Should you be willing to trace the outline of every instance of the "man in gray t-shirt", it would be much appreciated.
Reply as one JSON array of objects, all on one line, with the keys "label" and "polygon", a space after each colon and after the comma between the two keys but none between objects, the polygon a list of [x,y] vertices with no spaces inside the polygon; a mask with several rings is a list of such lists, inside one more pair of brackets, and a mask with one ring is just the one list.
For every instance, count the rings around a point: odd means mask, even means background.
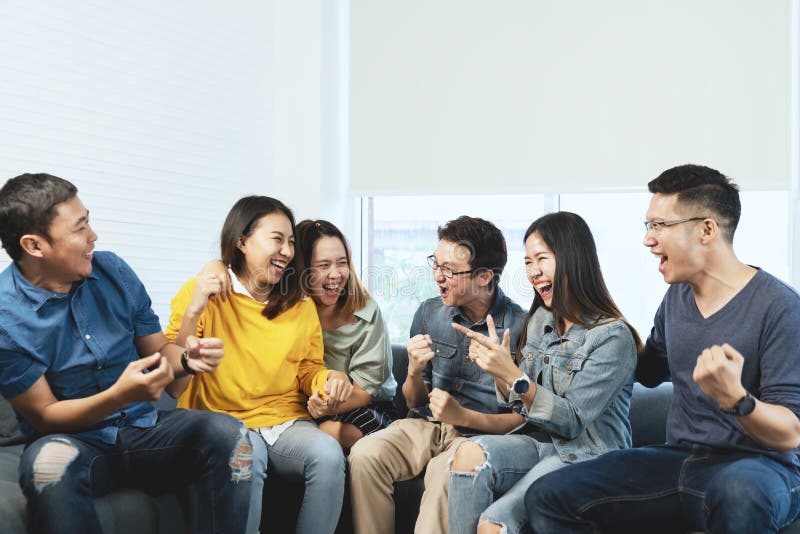
[{"label": "man in gray t-shirt", "polygon": [[667,444],[609,453],[600,458],[560,470],[556,476],[543,477],[527,492],[526,505],[529,520],[536,533],[612,531],[617,532],[704,530],[708,532],[774,532],[797,519],[800,508],[800,449],[800,297],[792,288],[763,271],[738,261],[732,243],[741,210],[737,186],[718,171],[698,165],[684,165],[666,171],[648,185],[653,194],[647,214],[644,243],[659,260],[659,271],[670,286],[655,317],[654,326],[639,360],[636,379],[650,387],[672,378],[675,394],[667,423]]}]

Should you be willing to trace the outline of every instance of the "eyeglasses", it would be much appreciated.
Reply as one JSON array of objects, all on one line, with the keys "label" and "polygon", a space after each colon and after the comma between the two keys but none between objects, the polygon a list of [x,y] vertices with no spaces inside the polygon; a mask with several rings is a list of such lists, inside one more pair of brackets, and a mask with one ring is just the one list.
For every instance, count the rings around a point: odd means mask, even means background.
[{"label": "eyeglasses", "polygon": [[432,270],[439,270],[444,277],[449,279],[454,277],[455,275],[468,274],[474,272],[474,269],[454,272],[451,268],[444,266],[439,265],[436,260],[434,255],[427,256],[427,261]]},{"label": "eyeglasses", "polygon": [[663,229],[687,222],[694,221],[701,221],[706,219],[708,217],[692,217],[678,220],[666,221],[645,221],[644,224],[647,233],[651,230],[655,231],[657,233],[662,231]]}]

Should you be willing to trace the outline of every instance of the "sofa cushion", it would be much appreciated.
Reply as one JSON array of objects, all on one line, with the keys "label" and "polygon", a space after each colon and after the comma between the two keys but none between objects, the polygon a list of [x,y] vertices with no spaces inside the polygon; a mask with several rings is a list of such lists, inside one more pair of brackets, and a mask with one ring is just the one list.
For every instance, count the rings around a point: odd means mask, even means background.
[{"label": "sofa cushion", "polygon": [[0,395],[0,446],[19,444],[24,442],[24,438],[22,434],[14,411],[9,402]]}]

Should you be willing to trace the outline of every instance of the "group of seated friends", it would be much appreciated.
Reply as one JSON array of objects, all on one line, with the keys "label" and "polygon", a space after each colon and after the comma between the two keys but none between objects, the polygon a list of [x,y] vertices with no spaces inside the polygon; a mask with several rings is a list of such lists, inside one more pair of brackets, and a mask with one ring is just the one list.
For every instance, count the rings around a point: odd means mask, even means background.
[{"label": "group of seated friends", "polygon": [[[737,260],[732,244],[741,209],[737,184],[713,168],[690,164],[671,168],[650,182],[643,243],[657,258],[658,270],[669,285],[645,343],[615,304],[604,282],[592,233],[579,214],[554,212],[534,220],[523,236],[525,273],[535,292],[527,312],[502,293],[498,283],[508,258],[501,230],[487,220],[463,215],[439,227],[436,249],[427,259],[440,294],[419,304],[410,330],[407,379],[398,385],[392,376],[391,347],[380,309],[356,277],[346,239],[331,222],[305,220],[296,225],[291,209],[275,198],[248,195],[235,203],[221,227],[219,259],[209,261],[174,294],[168,328],[163,332],[144,285],[126,262],[111,252],[94,252],[96,235],[73,183],[48,174],[25,174],[8,180],[0,191],[0,239],[12,262],[0,275],[0,391],[16,411],[28,443],[20,461],[19,477],[34,532],[101,532],[92,499],[124,486],[151,489],[192,483],[197,487],[196,532],[259,532],[266,468],[305,484],[296,531],[303,533],[333,533],[349,483],[354,530],[366,534],[394,532],[393,483],[424,475],[424,491],[415,530],[420,533],[621,532],[702,530],[715,533],[775,533],[800,515],[800,300],[796,291],[770,274]],[[675,386],[665,445],[633,448],[629,413],[633,382],[655,386],[668,379]],[[398,420],[391,402],[399,386],[411,412]],[[158,411],[152,403],[165,391],[177,399],[178,409]]]}]

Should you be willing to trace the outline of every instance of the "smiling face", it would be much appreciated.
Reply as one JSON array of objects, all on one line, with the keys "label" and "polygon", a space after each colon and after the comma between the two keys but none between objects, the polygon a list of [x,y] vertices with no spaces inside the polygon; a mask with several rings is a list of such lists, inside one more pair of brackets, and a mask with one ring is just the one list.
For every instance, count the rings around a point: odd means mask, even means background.
[{"label": "smiling face", "polygon": [[553,290],[555,280],[556,264],[555,255],[536,231],[528,236],[525,242],[525,255],[524,259],[526,271],[526,276],[536,291],[542,299],[547,308],[552,308]]},{"label": "smiling face", "polygon": [[[97,236],[89,224],[89,212],[76,195],[68,200],[56,205],[56,215],[48,229],[48,240],[42,236],[29,234],[34,254],[41,259],[41,278],[36,283],[51,290],[64,293],[69,292],[72,283],[87,277],[92,273],[92,254]],[[23,236],[22,241],[29,237]]]},{"label": "smiling face", "polygon": [[345,287],[350,276],[350,268],[345,247],[341,240],[337,237],[329,236],[322,236],[314,243],[311,260],[310,292],[319,306],[327,307],[336,305],[339,298],[345,290]]},{"label": "smiling face", "polygon": [[[648,230],[645,235],[643,243],[659,260],[658,270],[662,275],[665,282],[670,284],[690,281],[695,273],[701,269],[702,254],[698,247],[700,241],[696,238],[700,221],[688,221],[688,222],[669,227],[663,227],[657,230]],[[658,222],[678,220],[697,216],[679,203],[677,194],[668,195],[657,193],[652,196],[646,216],[647,222]]]},{"label": "smiling face", "polygon": [[241,238],[238,247],[244,257],[245,270],[241,277],[249,290],[270,288],[280,282],[281,277],[294,257],[295,251],[294,239],[291,222],[287,216],[278,210],[260,218],[249,236]]}]

